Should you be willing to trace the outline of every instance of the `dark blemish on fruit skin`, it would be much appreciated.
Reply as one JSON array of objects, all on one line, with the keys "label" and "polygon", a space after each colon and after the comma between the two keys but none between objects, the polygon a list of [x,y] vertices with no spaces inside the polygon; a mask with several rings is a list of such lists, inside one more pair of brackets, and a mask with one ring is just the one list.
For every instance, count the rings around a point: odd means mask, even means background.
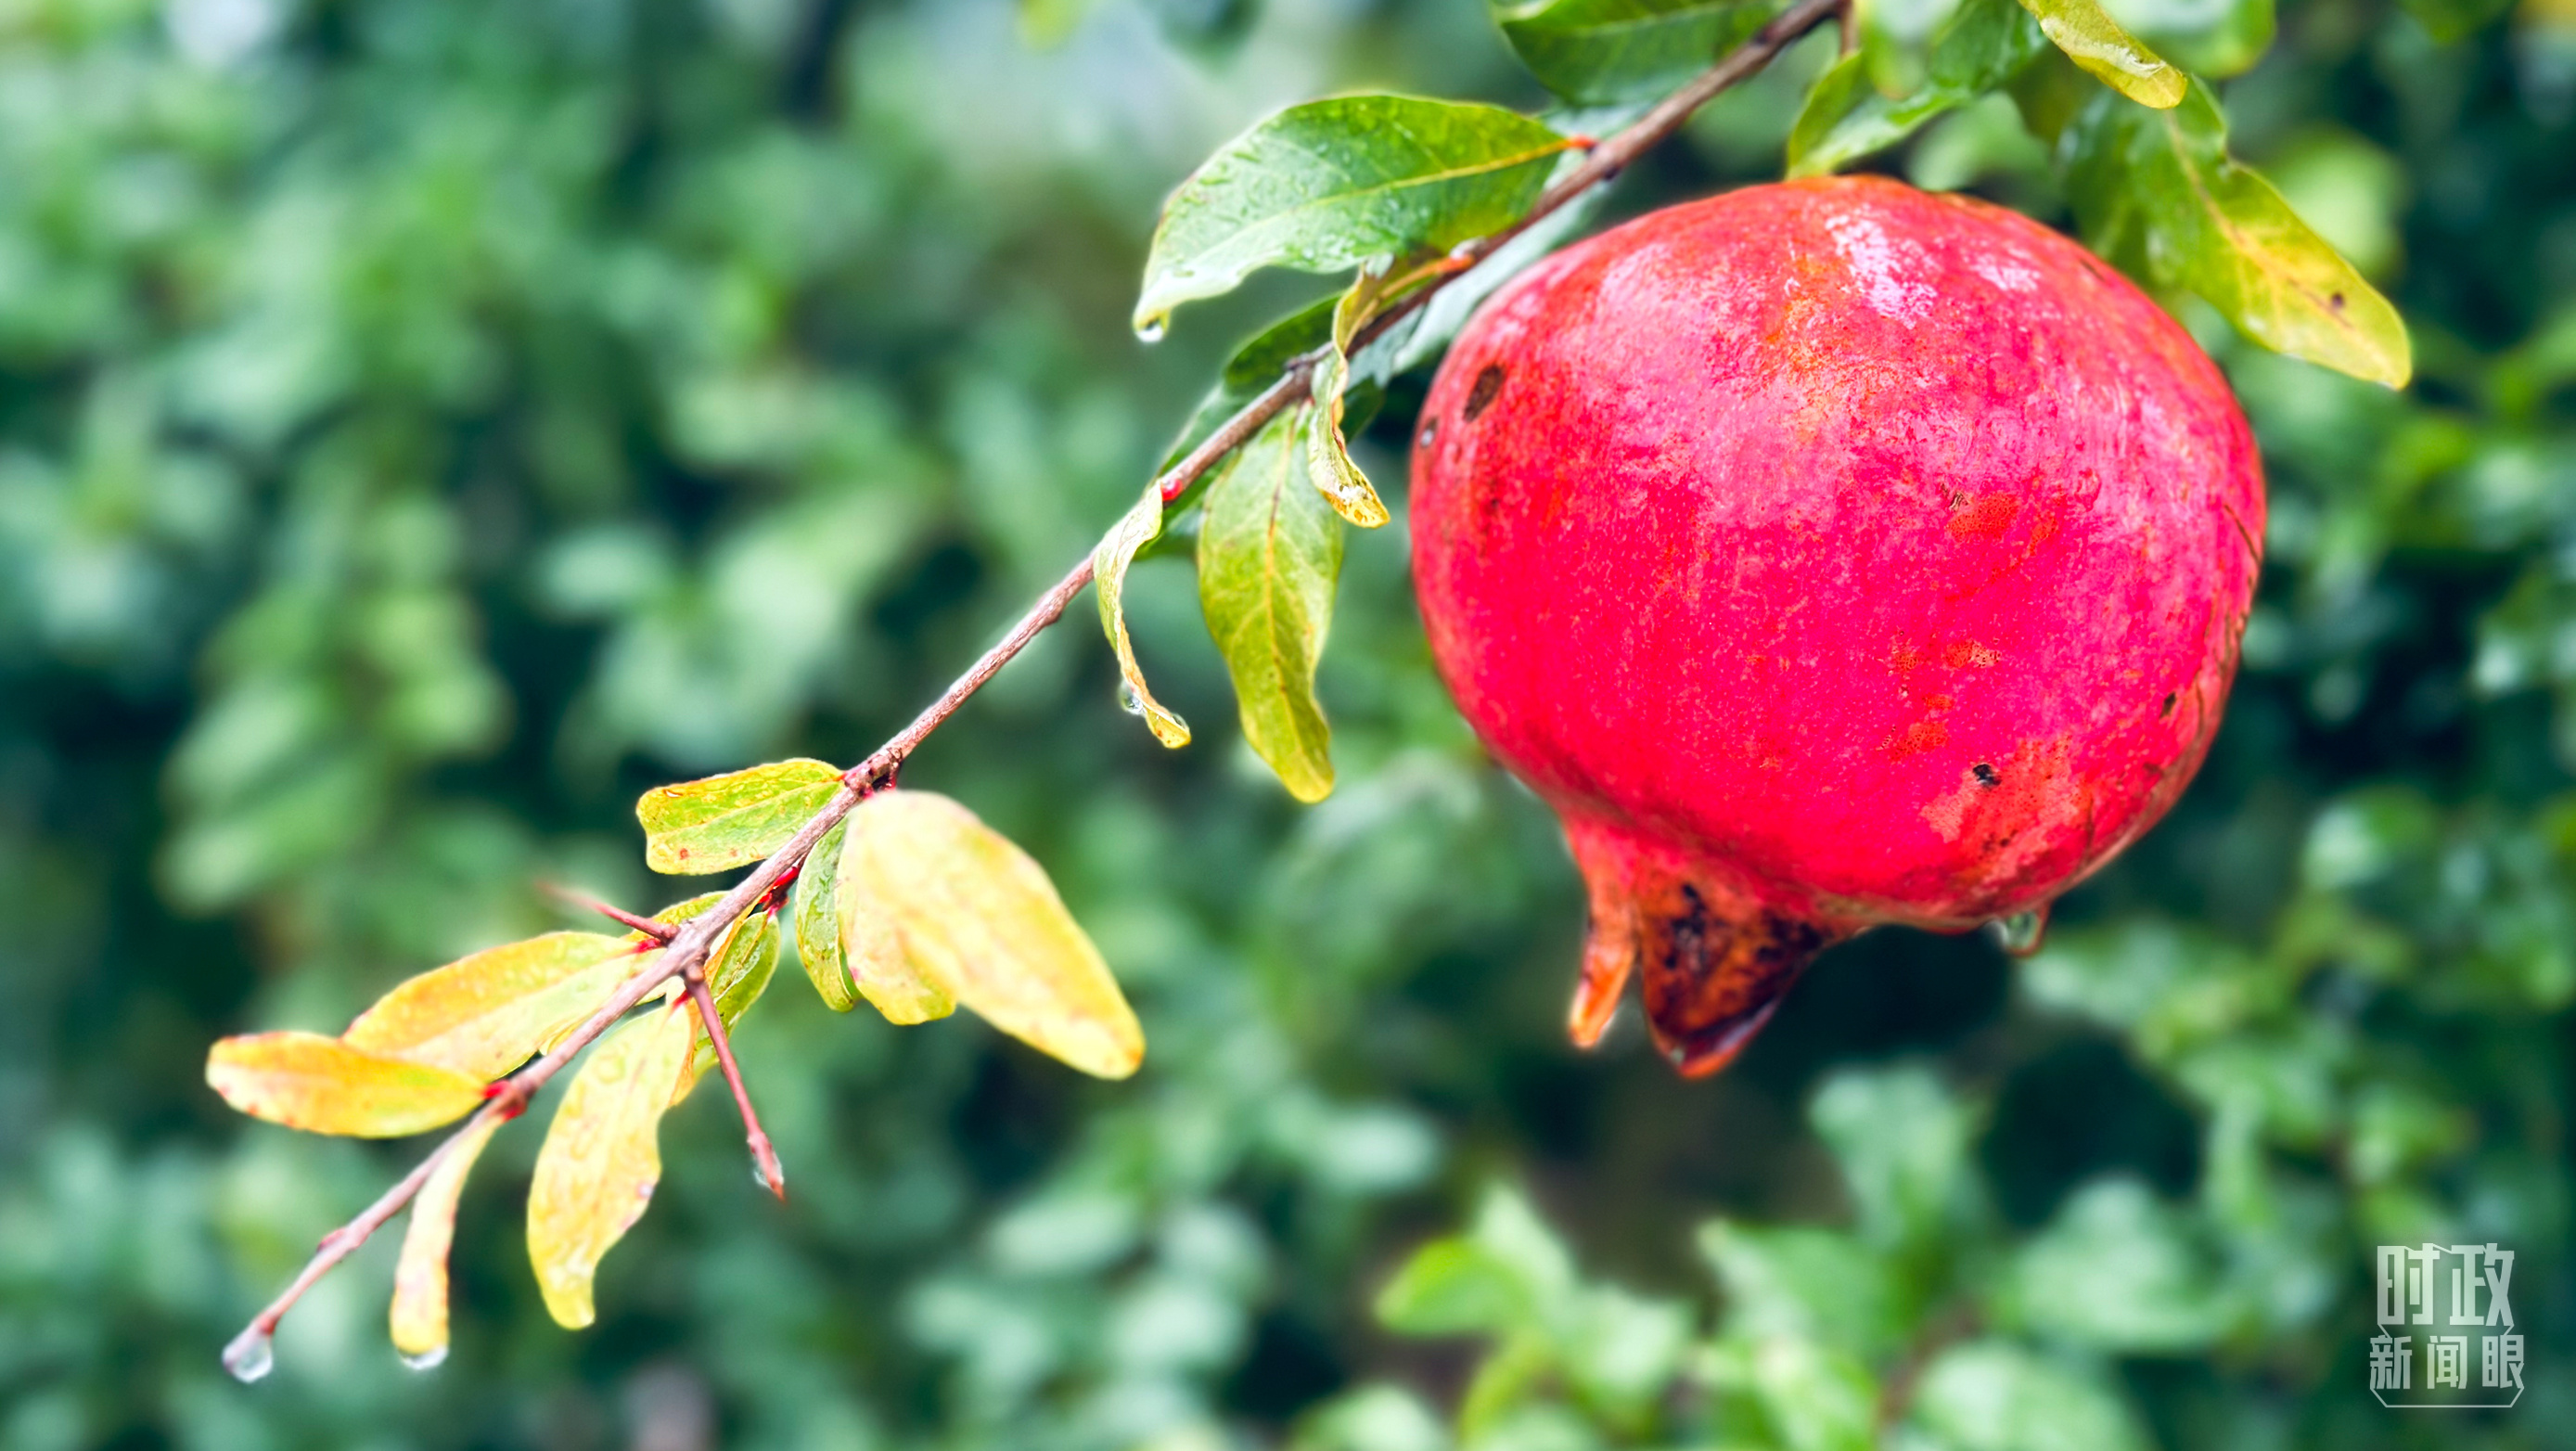
[{"label": "dark blemish on fruit skin", "polygon": [[2160,719],[2170,719],[2178,701],[2178,693],[2169,692],[2163,700],[2160,712]]},{"label": "dark blemish on fruit skin", "polygon": [[1501,365],[1489,363],[1476,375],[1462,413],[1463,421],[1472,423],[1490,406],[1499,392],[1506,376]]},{"label": "dark blemish on fruit skin", "polygon": [[2000,784],[2000,775],[1991,764],[1981,762],[1972,766],[1972,774],[1980,786],[1990,789]]}]

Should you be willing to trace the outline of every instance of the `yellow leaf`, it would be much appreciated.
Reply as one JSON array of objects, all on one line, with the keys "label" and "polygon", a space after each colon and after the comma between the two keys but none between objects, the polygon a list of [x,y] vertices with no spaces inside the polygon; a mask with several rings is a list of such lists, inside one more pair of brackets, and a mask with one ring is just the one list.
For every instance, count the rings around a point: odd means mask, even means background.
[{"label": "yellow leaf", "polygon": [[894,790],[879,793],[853,811],[842,871],[845,915],[850,911],[850,885],[861,884],[879,919],[891,924],[903,958],[920,977],[998,1028],[1084,1072],[1107,1078],[1125,1078],[1140,1065],[1144,1047],[1140,1025],[1092,943],[1073,920],[1041,867],[955,801],[927,792]]},{"label": "yellow leaf", "polygon": [[1100,542],[1094,553],[1095,592],[1104,630],[1113,646],[1121,675],[1124,703],[1143,717],[1157,740],[1170,749],[1185,746],[1191,737],[1185,722],[1151,696],[1135,656],[1124,609],[1124,591],[1127,574],[1137,552],[1160,533],[1164,504],[1157,482],[1148,482],[1139,501]]},{"label": "yellow leaf", "polygon": [[705,874],[759,861],[784,844],[839,790],[839,771],[825,762],[796,758],[646,792],[637,802],[637,818],[647,834],[647,864],[653,871],[671,874]]},{"label": "yellow leaf", "polygon": [[633,939],[564,931],[479,952],[401,983],[366,1011],[343,1034],[344,1042],[368,1052],[439,1066],[488,1082],[552,1045],[587,1018],[620,982],[649,964]]},{"label": "yellow leaf", "polygon": [[1350,454],[1341,428],[1350,369],[1338,348],[1325,354],[1315,369],[1310,386],[1317,412],[1307,431],[1307,478],[1342,518],[1357,528],[1372,529],[1386,524],[1391,515]]},{"label": "yellow leaf", "polygon": [[683,1000],[630,1021],[603,1040],[580,1069],[552,1121],[537,1160],[528,1200],[528,1241],[533,1266],[548,1312],[567,1329],[587,1326],[595,1317],[592,1293],[598,1263],[643,1213],[659,1179],[658,1126],[687,1065],[696,1030],[693,1009]]},{"label": "yellow leaf", "polygon": [[[895,906],[876,897],[863,859],[865,851],[856,827],[845,823],[849,831],[838,866],[838,913],[840,950],[857,991],[891,1023],[909,1026],[946,1017],[955,1012],[955,999],[940,985],[924,976],[907,956],[895,918]],[[873,801],[891,793],[882,793],[854,809],[848,823],[864,820]]]},{"label": "yellow leaf", "polygon": [[2020,0],[2023,5],[2039,22],[2044,35],[2078,65],[2130,99],[2154,109],[2170,109],[2182,100],[2189,84],[2187,76],[2129,33],[2097,0]]},{"label": "yellow leaf", "polygon": [[209,1052],[206,1081],[233,1108],[255,1118],[311,1132],[360,1137],[401,1137],[429,1130],[471,1112],[483,1099],[484,1081],[441,1067],[377,1055],[320,1034],[286,1031],[235,1037],[219,1040]]},{"label": "yellow leaf", "polygon": [[416,1364],[433,1364],[445,1355],[449,1340],[448,1261],[459,1197],[474,1164],[502,1120],[495,1118],[468,1128],[414,1197],[395,1275],[394,1294],[389,1315],[391,1340],[398,1352]]}]

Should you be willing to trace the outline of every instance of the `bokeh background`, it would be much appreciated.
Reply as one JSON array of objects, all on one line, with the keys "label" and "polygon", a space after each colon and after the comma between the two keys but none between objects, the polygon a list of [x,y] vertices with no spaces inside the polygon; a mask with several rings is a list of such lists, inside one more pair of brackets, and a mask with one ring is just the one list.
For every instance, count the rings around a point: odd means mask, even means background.
[{"label": "bokeh background", "polygon": [[[2269,565],[2226,730],[2174,817],[2061,907],[2046,951],[2014,965],[1987,939],[1882,931],[1827,955],[1735,1070],[1684,1084],[1626,1026],[1588,1057],[1562,1041],[1581,896],[1547,814],[1484,763],[1429,673],[1395,527],[1352,543],[1324,684],[1343,786],[1300,810],[1245,751],[1185,566],[1149,561],[1131,590],[1145,664],[1201,743],[1167,754],[1123,713],[1086,604],[933,740],[907,778],[958,795],[1044,860],[1129,987],[1153,1044],[1139,1079],[1092,1084],[963,1018],[911,1031],[828,1013],[788,974],[739,1036],[796,1191],[783,1211],[754,1189],[724,1096],[704,1091],[666,1122],[664,1192],[602,1274],[600,1325],[566,1334],[538,1306],[519,1228],[534,1127],[502,1136],[463,1204],[453,1360],[416,1374],[384,1343],[391,1237],[362,1252],[287,1321],[273,1378],[233,1384],[215,1352],[314,1244],[418,1152],[301,1136],[232,1117],[200,1080],[209,1040],[256,1027],[332,1028],[392,982],[482,944],[570,922],[530,886],[556,877],[649,909],[697,887],[644,874],[630,804],[648,786],[793,753],[859,759],[1118,515],[1234,340],[1321,285],[1272,277],[1143,348],[1123,324],[1158,199],[1208,149],[1272,106],[1349,86],[1542,104],[1472,0],[1107,0],[1016,9],[984,0],[7,0],[0,46],[0,1446],[19,1448],[703,1447],[1322,1448],[1891,1445],[1985,1451],[2576,1444],[2576,1267],[2569,1262],[2576,912],[2576,10],[2536,0],[2446,43],[2387,0],[2285,0],[2275,52],[2224,89],[2238,144],[2401,305],[2421,366],[2402,396],[2256,351],[2194,313],[2257,424],[2274,486]],[[2511,1246],[2530,1391],[2510,1413],[2392,1414],[2364,1390],[2372,1244],[2434,1240]],[[1612,214],[1773,175],[1813,44],[1624,178]],[[2064,220],[2045,160],[1993,100],[1877,164]],[[1421,379],[1399,385],[1363,452],[1391,483]]]}]

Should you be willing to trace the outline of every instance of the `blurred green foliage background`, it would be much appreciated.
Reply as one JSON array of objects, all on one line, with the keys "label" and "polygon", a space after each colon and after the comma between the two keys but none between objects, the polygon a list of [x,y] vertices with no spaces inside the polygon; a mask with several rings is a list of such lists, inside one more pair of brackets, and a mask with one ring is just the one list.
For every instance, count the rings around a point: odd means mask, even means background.
[{"label": "blurred green foliage background", "polygon": [[[1735,1070],[1688,1085],[1650,1058],[1632,1022],[1589,1057],[1562,1042],[1581,896],[1547,814],[1483,763],[1428,670],[1395,528],[1353,541],[1324,686],[1344,785],[1299,810],[1247,753],[1184,566],[1146,562],[1130,592],[1145,664],[1202,741],[1167,754],[1115,706],[1108,654],[1083,620],[1047,638],[931,743],[906,779],[957,795],[1044,860],[1129,987],[1153,1046],[1136,1081],[1092,1084],[964,1019],[903,1031],[782,987],[739,1036],[796,1191],[783,1212],[755,1190],[723,1095],[701,1092],[666,1125],[664,1191],[601,1277],[601,1325],[575,1336],[544,1319],[518,1230],[534,1128],[503,1135],[464,1201],[455,1358],[416,1374],[383,1341],[392,1242],[372,1244],[288,1319],[271,1380],[236,1386],[215,1351],[310,1250],[417,1152],[305,1137],[232,1117],[200,1082],[207,1042],[252,1027],[335,1028],[385,986],[467,949],[565,922],[531,885],[550,876],[650,909],[688,889],[642,873],[630,803],[646,786],[797,752],[852,762],[903,721],[1121,511],[1233,340],[1318,288],[1272,278],[1141,348],[1123,322],[1158,199],[1208,149],[1274,105],[1353,85],[1541,105],[1473,0],[1110,0],[1091,7],[951,0],[13,0],[0,7],[0,1444],[9,1447],[1234,1447],[1896,1446],[1966,1450],[2568,1445],[2576,1441],[2570,1001],[2576,998],[2576,13],[2548,0],[2444,42],[2388,0],[2287,0],[2274,53],[2224,88],[2237,142],[2406,312],[2421,374],[2401,396],[2254,350],[2195,313],[2256,421],[2275,488],[2269,567],[2226,731],[2169,823],[2061,906],[2049,949],[2016,968],[1985,940],[1882,931],[1827,956]],[[2436,1239],[2512,1246],[2531,1391],[2509,1413],[2395,1415],[2364,1390],[2372,1244]],[[1821,39],[1715,107],[1622,183],[1613,214],[1769,176]],[[2045,161],[1994,99],[1878,164],[2064,219]],[[1395,481],[1417,377],[1361,447]]]}]

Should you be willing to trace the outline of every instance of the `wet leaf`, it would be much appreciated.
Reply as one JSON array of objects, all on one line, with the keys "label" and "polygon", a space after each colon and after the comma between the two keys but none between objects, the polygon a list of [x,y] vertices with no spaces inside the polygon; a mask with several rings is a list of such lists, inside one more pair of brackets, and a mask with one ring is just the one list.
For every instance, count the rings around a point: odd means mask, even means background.
[{"label": "wet leaf", "polygon": [[844,890],[863,883],[862,899],[874,907],[859,924],[884,923],[917,976],[1004,1031],[1080,1070],[1107,1079],[1132,1075],[1145,1050],[1141,1028],[1095,947],[1069,915],[1041,866],[950,798],[920,791],[896,790],[876,794],[853,812],[843,867]]},{"label": "wet leaf", "polygon": [[[856,990],[890,1022],[907,1026],[946,1017],[955,1011],[956,1001],[944,984],[925,975],[906,953],[896,914],[896,904],[880,898],[866,863],[867,852],[854,823],[842,854],[839,876],[839,933],[846,966]],[[864,803],[853,812],[853,823],[865,817],[870,803]]]},{"label": "wet leaf", "polygon": [[1576,102],[1591,104],[1660,98],[1756,32],[1780,8],[1766,0],[1498,0],[1493,9],[1500,31],[1527,68],[1549,89]]},{"label": "wet leaf", "polygon": [[343,1033],[343,1041],[361,1050],[446,1068],[488,1082],[550,1047],[587,1018],[620,982],[650,964],[633,938],[565,931],[486,950],[404,981],[367,1010]]},{"label": "wet leaf", "polygon": [[414,1197],[396,1271],[389,1321],[390,1338],[397,1352],[416,1363],[444,1356],[449,1340],[449,1255],[460,1193],[479,1155],[504,1120],[494,1118],[467,1129]]},{"label": "wet leaf", "polygon": [[1367,265],[1335,306],[1330,340],[1311,377],[1309,390],[1316,409],[1307,431],[1307,467],[1310,480],[1346,523],[1372,530],[1387,523],[1390,513],[1350,454],[1344,432],[1344,405],[1353,375],[1353,351],[1362,328],[1391,301],[1453,268],[1433,259],[1400,269]]},{"label": "wet leaf", "polygon": [[1180,185],[1165,207],[1152,244],[1134,320],[1140,332],[1157,332],[1180,303],[1224,294],[1260,267],[1277,266],[1324,274],[1351,269],[1370,259],[1440,251],[1511,225],[1534,202],[1566,140],[1537,121],[1496,107],[1387,95],[1331,98],[1291,107],[1262,121],[1220,150]]},{"label": "wet leaf", "polygon": [[1135,657],[1124,608],[1123,595],[1128,569],[1140,549],[1160,533],[1165,507],[1157,482],[1148,482],[1141,498],[1099,543],[1093,555],[1096,597],[1103,627],[1115,651],[1123,685],[1122,696],[1146,721],[1155,738],[1170,749],[1186,745],[1191,737],[1186,723],[1152,697]]},{"label": "wet leaf", "polygon": [[1910,94],[1892,101],[1871,85],[1860,54],[1843,57],[1815,82],[1788,138],[1788,173],[1793,176],[1826,174],[1901,140],[1935,117],[1970,103],[2006,83],[2046,49],[2047,42],[2034,19],[2013,0],[1965,0],[1933,41],[1925,84]]},{"label": "wet leaf", "polygon": [[2411,376],[2411,345],[2403,322],[2390,304],[2293,212],[2270,183],[2226,154],[2224,117],[2206,87],[2194,82],[2184,103],[2166,112],[2149,112],[2108,95],[2098,96],[2074,122],[2066,183],[2088,243],[2111,261],[2156,284],[2196,292],[2261,345],[2394,388]]},{"label": "wet leaf", "polygon": [[2095,0],[2021,0],[2049,39],[2074,62],[2122,94],[2144,106],[2165,110],[2180,103],[2188,86],[2188,78],[2129,33]]},{"label": "wet leaf", "polygon": [[1328,631],[1342,548],[1340,522],[1319,494],[1306,484],[1299,436],[1306,418],[1296,413],[1275,420],[1232,459],[1208,495],[1198,548],[1202,608],[1234,682],[1246,739],[1300,801],[1319,801],[1331,791],[1330,730],[1314,693],[1314,677]]},{"label": "wet leaf", "polygon": [[483,1102],[484,1081],[446,1068],[367,1052],[335,1038],[306,1032],[285,1031],[226,1038],[211,1047],[206,1070],[207,1083],[233,1108],[255,1118],[314,1133],[389,1139],[419,1133],[462,1117]]},{"label": "wet leaf", "polygon": [[838,769],[818,760],[795,759],[648,791],[638,800],[636,813],[647,835],[646,860],[652,870],[668,874],[704,874],[757,862],[787,843],[830,799],[840,784]]},{"label": "wet leaf", "polygon": [[800,960],[822,1000],[834,1012],[850,1012],[860,1001],[841,946],[837,887],[846,821],[833,827],[811,850],[791,891],[790,906]]},{"label": "wet leaf", "polygon": [[594,1320],[593,1282],[600,1259],[643,1214],[659,1179],[658,1126],[686,1070],[697,1029],[692,1008],[685,1001],[650,1010],[608,1034],[580,1067],[553,1120],[537,1160],[528,1200],[528,1243],[539,1286],[550,1315],[567,1329],[585,1326]]}]

